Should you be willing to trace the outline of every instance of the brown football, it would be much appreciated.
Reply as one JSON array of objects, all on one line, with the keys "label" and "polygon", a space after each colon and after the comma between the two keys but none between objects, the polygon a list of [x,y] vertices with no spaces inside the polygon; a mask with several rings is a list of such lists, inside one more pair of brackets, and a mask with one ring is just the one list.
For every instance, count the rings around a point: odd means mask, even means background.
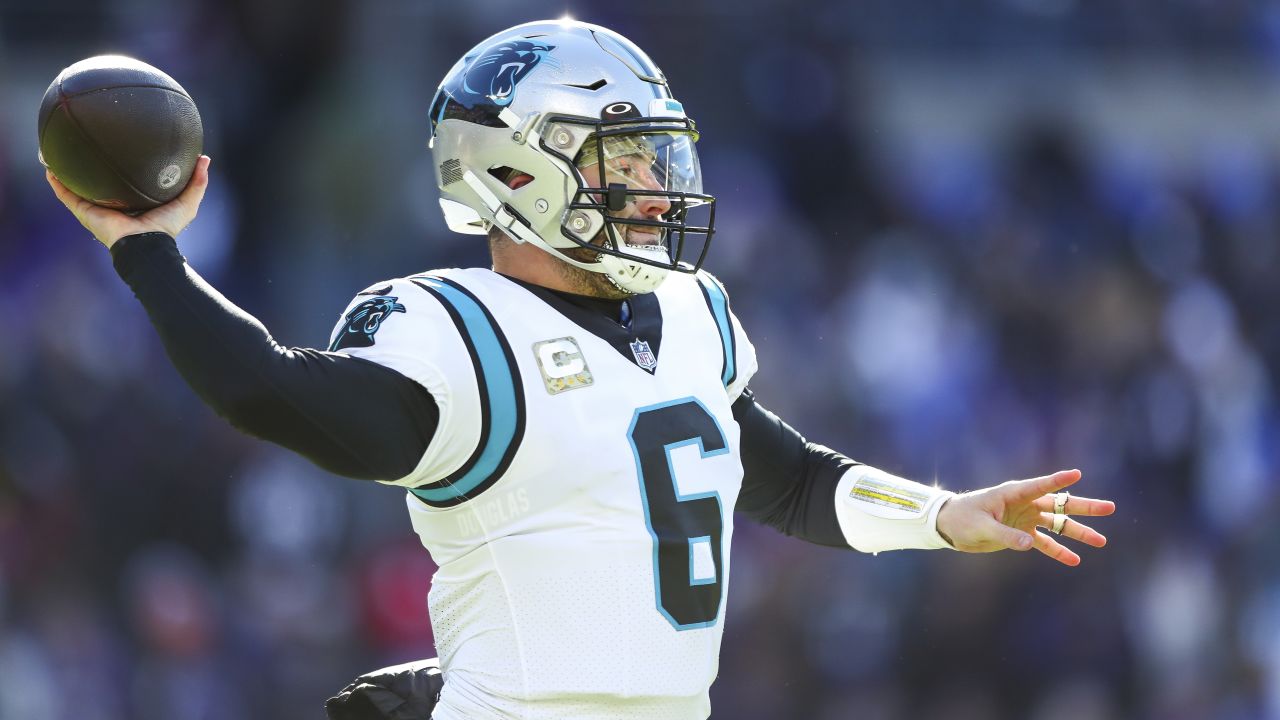
[{"label": "brown football", "polygon": [[43,163],[74,193],[99,205],[134,212],[145,211],[175,198],[188,184],[203,146],[203,132],[200,116],[190,95],[167,74],[141,61],[115,54],[85,59],[64,69],[51,83],[41,103],[38,122],[40,155]]}]

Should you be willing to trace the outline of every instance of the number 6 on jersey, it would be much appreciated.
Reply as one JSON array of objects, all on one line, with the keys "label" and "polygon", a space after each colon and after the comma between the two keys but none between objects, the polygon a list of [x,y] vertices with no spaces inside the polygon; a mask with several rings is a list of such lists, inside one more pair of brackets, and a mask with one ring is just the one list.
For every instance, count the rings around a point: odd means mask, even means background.
[{"label": "number 6 on jersey", "polygon": [[653,539],[656,602],[658,609],[678,631],[715,625],[720,610],[724,578],[722,556],[723,511],[719,494],[715,492],[680,495],[669,455],[674,448],[697,444],[702,458],[726,453],[728,449],[723,433],[714,418],[695,398],[686,398],[636,410],[628,435],[635,456],[647,526]]}]

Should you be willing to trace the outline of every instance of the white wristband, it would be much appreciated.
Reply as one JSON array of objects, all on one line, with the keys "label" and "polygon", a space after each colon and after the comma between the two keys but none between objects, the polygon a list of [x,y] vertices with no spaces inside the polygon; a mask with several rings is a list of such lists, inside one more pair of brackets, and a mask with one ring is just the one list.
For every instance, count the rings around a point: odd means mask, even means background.
[{"label": "white wristband", "polygon": [[955,493],[895,476],[870,466],[856,465],[847,470],[837,486],[834,500],[837,517],[843,533],[850,546],[862,552],[875,553],[886,550],[907,549],[937,549],[951,547],[936,530],[937,516],[945,500]]}]

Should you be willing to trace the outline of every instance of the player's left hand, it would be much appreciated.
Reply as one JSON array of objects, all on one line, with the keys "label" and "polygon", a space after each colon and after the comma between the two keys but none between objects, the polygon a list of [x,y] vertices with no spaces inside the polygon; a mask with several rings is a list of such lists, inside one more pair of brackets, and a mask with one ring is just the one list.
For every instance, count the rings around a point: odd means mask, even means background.
[{"label": "player's left hand", "polygon": [[[1081,478],[1080,470],[1067,470],[1032,479],[1006,482],[997,486],[957,495],[946,501],[937,518],[937,530],[955,549],[965,552],[982,553],[1008,549],[1023,551],[1033,548],[1068,566],[1078,566],[1082,558],[1039,528],[1052,528],[1054,523],[1055,501],[1058,492],[1075,483]],[[1110,501],[1070,496],[1061,510],[1063,515],[1104,516],[1114,513],[1115,504]],[[1104,547],[1107,538],[1074,519],[1066,519],[1060,534],[1094,547]]]}]

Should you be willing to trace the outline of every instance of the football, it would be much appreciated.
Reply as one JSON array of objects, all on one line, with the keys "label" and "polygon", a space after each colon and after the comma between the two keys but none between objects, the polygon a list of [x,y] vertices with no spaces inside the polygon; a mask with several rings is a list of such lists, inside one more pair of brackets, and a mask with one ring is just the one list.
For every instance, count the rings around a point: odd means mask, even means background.
[{"label": "football", "polygon": [[139,60],[117,55],[103,55],[82,60],[64,69],[51,83],[40,105],[38,123],[40,161],[73,193],[99,205],[135,213],[151,209],[176,197],[187,185],[203,148],[203,131],[200,116],[192,97],[167,74]]}]

